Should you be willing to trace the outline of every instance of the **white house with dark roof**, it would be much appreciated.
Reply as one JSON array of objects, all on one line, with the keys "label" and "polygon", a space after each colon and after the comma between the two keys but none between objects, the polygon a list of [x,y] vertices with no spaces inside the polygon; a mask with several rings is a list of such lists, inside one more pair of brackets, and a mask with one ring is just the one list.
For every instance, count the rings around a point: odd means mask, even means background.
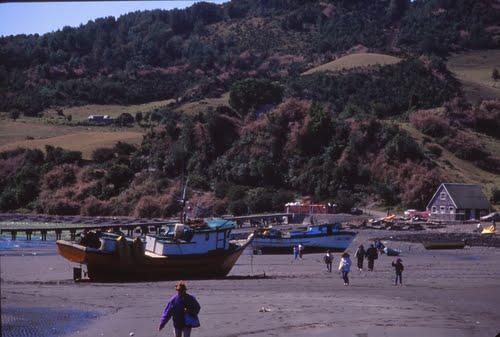
[{"label": "white house with dark roof", "polygon": [[475,219],[480,219],[480,217],[488,214],[491,208],[491,206],[480,185],[472,184],[442,183],[438,188],[426,207],[427,211],[430,212],[430,219],[442,221],[461,221]]}]

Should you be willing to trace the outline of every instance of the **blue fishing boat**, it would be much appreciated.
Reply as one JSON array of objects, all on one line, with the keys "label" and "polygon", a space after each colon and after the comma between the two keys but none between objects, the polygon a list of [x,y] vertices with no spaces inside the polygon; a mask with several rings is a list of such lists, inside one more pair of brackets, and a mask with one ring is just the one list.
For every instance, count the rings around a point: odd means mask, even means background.
[{"label": "blue fishing boat", "polygon": [[273,228],[267,228],[255,233],[254,239],[251,244],[254,250],[259,251],[263,254],[285,254],[292,253],[294,246],[302,245],[304,253],[324,252],[328,250],[342,252],[350,245],[356,236],[356,232],[342,230],[341,224],[322,224],[318,225],[311,225],[303,230],[287,231],[283,231]]}]

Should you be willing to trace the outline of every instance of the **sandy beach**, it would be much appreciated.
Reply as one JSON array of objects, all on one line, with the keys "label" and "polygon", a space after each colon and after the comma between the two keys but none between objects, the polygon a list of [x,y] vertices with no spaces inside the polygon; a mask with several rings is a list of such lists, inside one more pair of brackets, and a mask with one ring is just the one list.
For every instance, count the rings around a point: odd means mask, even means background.
[{"label": "sandy beach", "polygon": [[[200,318],[202,326],[193,331],[193,336],[235,337],[240,336],[326,336],[376,337],[381,336],[495,336],[500,332],[500,315],[498,311],[500,300],[500,249],[487,247],[467,247],[462,250],[427,251],[418,243],[390,242],[391,247],[401,249],[405,267],[403,287],[393,287],[392,257],[382,256],[376,261],[374,272],[351,270],[351,285],[346,288],[336,270],[341,254],[335,254],[333,273],[328,273],[322,261],[322,254],[305,255],[303,260],[295,261],[289,255],[243,255],[227,279],[188,281],[189,292],[197,297],[202,307]],[[159,318],[168,299],[174,292],[175,282],[113,283],[75,283],[71,280],[73,265],[56,254],[55,244],[38,248],[32,247],[1,256],[1,286],[2,336],[131,336],[173,336],[171,323],[161,332],[157,331]],[[353,253],[357,245],[379,234],[363,230],[348,250]],[[244,276],[264,274],[266,278],[247,278]]]}]

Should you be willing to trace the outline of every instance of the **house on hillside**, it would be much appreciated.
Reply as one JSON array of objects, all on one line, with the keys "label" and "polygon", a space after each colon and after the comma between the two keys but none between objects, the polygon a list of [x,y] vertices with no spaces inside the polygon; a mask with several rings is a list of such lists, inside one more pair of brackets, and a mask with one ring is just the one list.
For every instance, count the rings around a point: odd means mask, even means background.
[{"label": "house on hillside", "polygon": [[430,220],[447,221],[462,221],[474,219],[480,219],[480,217],[488,214],[491,208],[489,201],[484,194],[480,185],[472,184],[442,183],[437,190],[429,202],[426,208],[430,215]]},{"label": "house on hillside", "polygon": [[95,124],[109,124],[113,123],[114,119],[108,115],[89,115],[88,118],[88,122]]}]

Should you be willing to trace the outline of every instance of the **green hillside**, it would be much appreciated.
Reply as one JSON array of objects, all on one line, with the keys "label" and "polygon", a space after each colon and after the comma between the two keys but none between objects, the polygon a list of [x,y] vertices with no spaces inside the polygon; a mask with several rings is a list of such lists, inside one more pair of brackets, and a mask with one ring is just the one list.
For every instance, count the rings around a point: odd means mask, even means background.
[{"label": "green hillside", "polygon": [[[494,28],[500,17],[490,1],[392,1],[234,0],[222,5],[198,3],[184,10],[133,12],[121,17],[95,20],[78,28],[69,28],[40,36],[13,36],[0,38],[0,152],[0,210],[57,214],[169,216],[178,212],[181,187],[188,178],[191,207],[201,216],[282,210],[284,203],[306,195],[310,200],[336,202],[343,212],[358,204],[422,208],[441,181],[481,183],[494,203],[499,203],[500,148],[499,143],[500,104],[496,96],[485,95],[497,86],[486,76],[496,64],[499,38]],[[115,124],[103,126],[90,125],[84,121],[89,114],[107,114],[119,118]]]}]

